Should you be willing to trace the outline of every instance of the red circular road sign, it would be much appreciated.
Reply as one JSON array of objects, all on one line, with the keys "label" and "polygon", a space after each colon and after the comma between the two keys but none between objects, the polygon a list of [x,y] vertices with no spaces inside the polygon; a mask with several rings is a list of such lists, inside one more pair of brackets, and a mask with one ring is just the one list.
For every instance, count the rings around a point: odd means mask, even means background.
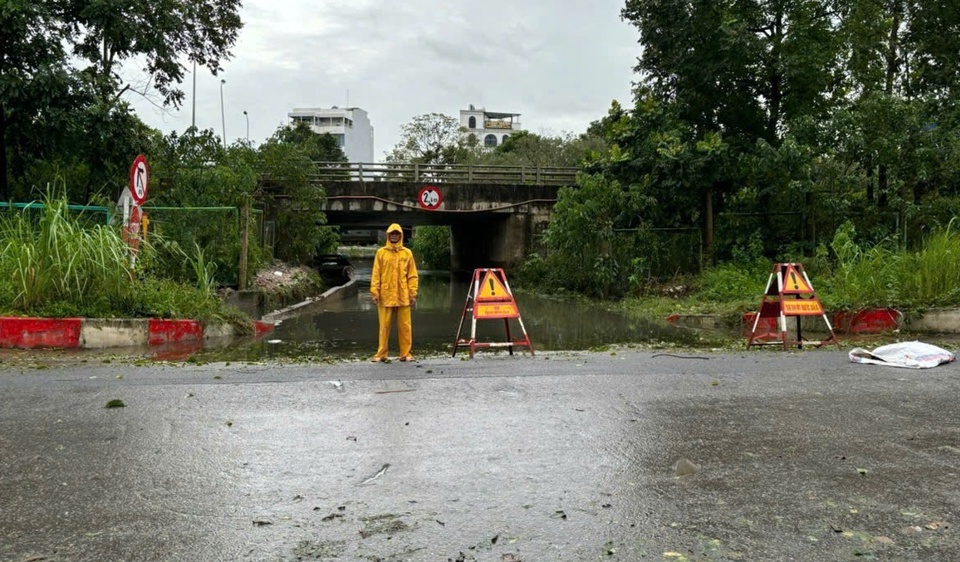
[{"label": "red circular road sign", "polygon": [[419,193],[418,200],[419,205],[423,208],[430,210],[438,209],[443,200],[442,194],[436,186],[427,185],[422,188]]},{"label": "red circular road sign", "polygon": [[130,169],[130,182],[129,186],[130,192],[133,198],[138,205],[142,205],[147,196],[149,170],[145,156],[141,154],[136,157]]}]

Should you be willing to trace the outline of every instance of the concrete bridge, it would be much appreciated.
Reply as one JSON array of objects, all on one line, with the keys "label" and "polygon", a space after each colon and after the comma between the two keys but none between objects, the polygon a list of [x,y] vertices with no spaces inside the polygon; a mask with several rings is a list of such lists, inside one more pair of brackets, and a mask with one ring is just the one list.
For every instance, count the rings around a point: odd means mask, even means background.
[{"label": "concrete bridge", "polygon": [[478,267],[513,267],[521,262],[545,228],[560,188],[575,185],[577,168],[507,166],[341,163],[318,163],[318,170],[310,180],[324,188],[327,198],[323,208],[330,224],[350,229],[366,228],[381,231],[394,221],[407,229],[421,225],[446,225],[451,227],[451,260],[454,271],[469,271]]}]

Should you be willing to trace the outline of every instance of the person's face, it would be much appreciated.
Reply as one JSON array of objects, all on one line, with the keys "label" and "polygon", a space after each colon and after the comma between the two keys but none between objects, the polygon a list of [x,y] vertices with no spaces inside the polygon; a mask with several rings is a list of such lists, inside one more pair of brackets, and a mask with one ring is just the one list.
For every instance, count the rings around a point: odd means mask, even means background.
[{"label": "person's face", "polygon": [[396,243],[400,241],[401,235],[399,232],[395,231],[388,233],[388,240],[392,243]]}]

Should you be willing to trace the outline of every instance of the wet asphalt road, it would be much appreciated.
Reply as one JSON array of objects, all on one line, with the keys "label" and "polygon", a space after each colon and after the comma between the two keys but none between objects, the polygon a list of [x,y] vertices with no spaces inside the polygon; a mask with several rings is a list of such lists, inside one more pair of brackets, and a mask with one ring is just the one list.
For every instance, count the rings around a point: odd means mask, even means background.
[{"label": "wet asphalt road", "polygon": [[[687,353],[685,358],[627,349],[619,352],[524,356],[480,355],[474,361],[436,357],[413,364],[210,365],[55,364],[45,370],[0,363],[0,561],[332,560],[383,561],[712,560],[774,561],[895,560],[960,560],[960,416],[960,366],[953,364],[923,371],[850,364],[844,351]],[[680,458],[699,466],[697,473],[677,476]],[[104,408],[113,399],[123,400],[125,408]]]}]

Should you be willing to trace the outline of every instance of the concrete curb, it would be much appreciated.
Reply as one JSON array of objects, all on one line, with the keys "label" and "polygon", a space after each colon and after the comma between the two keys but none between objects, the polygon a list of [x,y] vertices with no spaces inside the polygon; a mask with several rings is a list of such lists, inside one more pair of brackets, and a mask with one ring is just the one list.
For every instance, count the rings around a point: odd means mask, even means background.
[{"label": "concrete curb", "polygon": [[332,288],[318,296],[262,316],[262,321],[277,325],[285,319],[301,315],[310,311],[312,307],[316,307],[321,304],[328,304],[342,298],[350,296],[355,296],[359,291],[359,284],[357,279],[352,279],[345,284]]},{"label": "concrete curb", "polygon": [[[102,319],[66,318],[0,317],[0,348],[35,349],[98,349],[149,346],[159,349],[165,348],[172,349],[170,357],[177,357],[202,346],[203,342],[220,339],[232,338],[237,336],[234,326],[227,324],[204,325],[201,321],[186,319]],[[256,339],[270,332],[284,319],[308,312],[310,306],[357,294],[359,289],[358,280],[354,279],[343,285],[331,288],[319,296],[266,315],[254,324]]]},{"label": "concrete curb", "polygon": [[[206,326],[197,320],[181,319],[100,319],[64,318],[0,317],[0,348],[38,349],[47,348],[74,349],[102,349],[114,347],[141,346],[156,346],[184,342],[201,342],[217,338],[236,337],[234,326],[226,324]],[[257,321],[255,325],[255,335],[259,337],[273,329],[273,324]]]},{"label": "concrete curb", "polygon": [[[903,314],[898,310],[889,308],[880,308],[852,312],[844,311],[827,314],[836,333],[840,335],[869,335],[891,333],[902,331],[919,333],[956,334],[960,333],[960,309],[939,309],[927,311],[922,317],[906,321]],[[695,314],[691,315],[673,314],[665,319],[671,325],[703,329],[738,328],[722,316],[707,314]],[[813,332],[826,330],[821,316],[801,316],[801,329]],[[744,337],[749,337],[757,312],[745,312],[740,320],[739,327]],[[778,318],[763,318],[758,325],[758,333],[777,333]]]}]

